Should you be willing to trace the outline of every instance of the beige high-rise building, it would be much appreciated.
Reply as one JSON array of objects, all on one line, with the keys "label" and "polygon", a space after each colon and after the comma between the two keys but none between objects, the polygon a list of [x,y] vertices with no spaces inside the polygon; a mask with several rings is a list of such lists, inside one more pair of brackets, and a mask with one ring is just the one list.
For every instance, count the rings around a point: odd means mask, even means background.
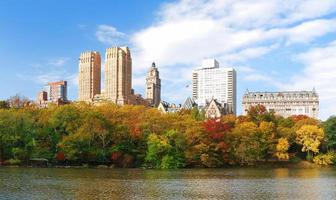
[{"label": "beige high-rise building", "polygon": [[128,104],[128,101],[131,94],[132,86],[132,60],[130,51],[128,47],[113,47],[106,49],[105,64],[105,91],[104,95],[106,99],[118,104]]},{"label": "beige high-rise building", "polygon": [[92,101],[95,95],[100,94],[101,90],[101,57],[99,53],[100,52],[92,51],[88,51],[90,52],[85,52],[81,53],[79,60],[79,101]]},{"label": "beige high-rise building", "polygon": [[151,67],[149,71],[148,72],[146,80],[146,96],[145,98],[149,101],[151,105],[156,107],[160,104],[161,98],[161,81],[159,77],[159,72],[154,62],[153,62]]}]

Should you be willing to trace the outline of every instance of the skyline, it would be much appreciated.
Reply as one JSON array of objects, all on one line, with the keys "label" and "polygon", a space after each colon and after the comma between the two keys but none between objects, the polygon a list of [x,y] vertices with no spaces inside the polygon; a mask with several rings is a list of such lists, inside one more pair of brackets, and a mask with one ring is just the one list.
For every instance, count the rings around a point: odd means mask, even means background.
[{"label": "skyline", "polygon": [[328,1],[218,1],[189,0],[181,1],[150,1],[145,4],[133,1],[127,3],[120,1],[112,2],[98,1],[94,4],[85,4],[78,1],[68,1],[49,2],[25,0],[22,4],[17,1],[0,2],[0,24],[2,28],[0,32],[0,99],[5,99],[18,93],[36,100],[37,93],[46,83],[63,79],[69,82],[69,99],[76,100],[78,93],[78,59],[82,51],[100,51],[103,61],[105,49],[114,46],[128,45],[132,51],[133,63],[133,88],[145,97],[145,76],[152,63],[156,62],[162,81],[162,99],[170,102],[181,103],[187,96],[192,96],[191,87],[184,87],[191,84],[192,70],[201,64],[203,58],[216,58],[222,67],[234,67],[237,71],[237,114],[241,114],[241,100],[246,89],[253,91],[310,90],[315,87],[320,97],[320,118],[324,119],[336,113],[336,109],[332,104],[336,97],[336,90],[333,84],[336,77],[336,1]]}]

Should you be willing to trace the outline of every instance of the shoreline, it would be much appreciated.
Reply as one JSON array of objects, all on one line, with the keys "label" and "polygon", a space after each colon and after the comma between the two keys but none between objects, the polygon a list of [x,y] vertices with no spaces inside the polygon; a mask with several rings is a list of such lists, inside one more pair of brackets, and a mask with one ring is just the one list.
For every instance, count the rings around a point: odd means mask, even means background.
[{"label": "shoreline", "polygon": [[300,169],[307,169],[330,168],[336,168],[336,166],[323,166],[312,163],[308,161],[301,161],[296,163],[286,162],[270,162],[260,163],[253,165],[230,165],[223,167],[216,168],[196,167],[188,167],[173,169],[158,169],[154,168],[134,167],[124,168],[120,167],[116,167],[112,165],[85,165],[87,164],[79,165],[72,165],[74,166],[66,165],[57,165],[43,166],[21,165],[0,165],[0,168],[35,168],[66,169],[132,169],[155,170],[173,170],[196,169],[226,169],[243,168],[268,169],[266,168],[273,169],[277,168]]}]

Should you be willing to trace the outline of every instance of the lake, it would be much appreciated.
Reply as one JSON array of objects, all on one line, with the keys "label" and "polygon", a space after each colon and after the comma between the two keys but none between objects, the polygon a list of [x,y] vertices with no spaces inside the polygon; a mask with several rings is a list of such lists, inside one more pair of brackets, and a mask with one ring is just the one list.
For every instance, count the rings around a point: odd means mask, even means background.
[{"label": "lake", "polygon": [[120,199],[194,199],[259,199],[263,200],[274,199],[303,199],[307,200],[314,199],[336,199],[336,169],[291,169],[281,168],[277,169],[251,168],[216,169],[198,169],[164,170],[120,169],[68,169],[46,168],[0,168],[0,199]]}]

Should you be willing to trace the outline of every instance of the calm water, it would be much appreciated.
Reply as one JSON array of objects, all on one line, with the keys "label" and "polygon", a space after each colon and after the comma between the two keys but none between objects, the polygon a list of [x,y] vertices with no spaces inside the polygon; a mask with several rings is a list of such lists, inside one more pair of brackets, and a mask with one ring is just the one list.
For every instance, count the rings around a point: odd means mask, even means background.
[{"label": "calm water", "polygon": [[244,168],[238,169],[192,169],[168,171],[132,169],[46,169],[0,168],[0,199],[119,199],[212,199],[303,199],[307,200],[314,199],[336,199],[336,169],[248,169]]}]

